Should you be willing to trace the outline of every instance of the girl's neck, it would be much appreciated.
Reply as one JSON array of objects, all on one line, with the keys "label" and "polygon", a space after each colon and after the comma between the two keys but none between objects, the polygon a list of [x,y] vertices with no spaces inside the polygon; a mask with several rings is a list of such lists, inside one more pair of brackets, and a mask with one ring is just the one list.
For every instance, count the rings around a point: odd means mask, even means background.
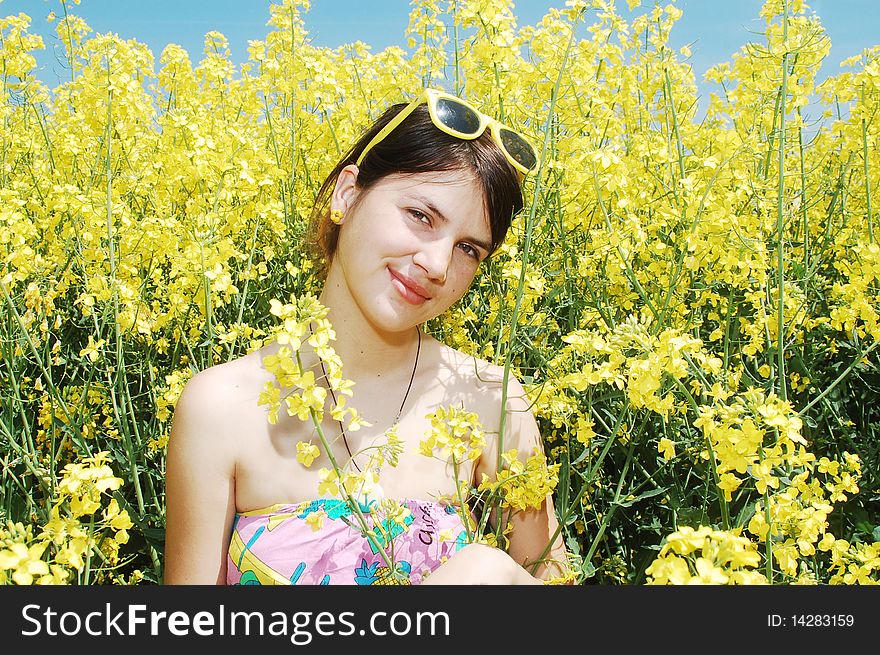
[{"label": "girl's neck", "polygon": [[419,337],[417,325],[402,332],[390,332],[377,330],[359,311],[346,311],[344,303],[336,304],[322,293],[319,301],[328,308],[328,318],[332,325],[337,338],[330,344],[342,360],[345,377],[354,380],[384,378],[392,377],[398,369],[411,371]]}]

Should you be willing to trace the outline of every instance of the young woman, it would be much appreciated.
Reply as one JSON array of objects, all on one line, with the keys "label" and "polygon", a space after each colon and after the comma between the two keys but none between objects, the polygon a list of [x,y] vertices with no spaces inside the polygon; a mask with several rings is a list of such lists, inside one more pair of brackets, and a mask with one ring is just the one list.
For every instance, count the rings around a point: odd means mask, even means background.
[{"label": "young woman", "polygon": [[[486,445],[478,459],[464,462],[458,475],[476,484],[494,478],[499,457],[503,369],[452,349],[421,331],[420,325],[446,311],[464,295],[482,263],[503,240],[513,216],[522,209],[521,177],[536,165],[535,151],[523,137],[453,96],[429,89],[408,105],[393,105],[360,139],[329,174],[319,193],[311,221],[326,266],[320,299],[337,337],[332,346],[343,362],[345,378],[354,381],[351,403],[371,426],[348,432],[326,412],[321,426],[340,468],[358,472],[367,466],[367,453],[393,425],[403,448],[396,466],[383,466],[377,482],[381,497],[397,500],[404,509],[367,539],[352,513],[351,503],[319,495],[320,471],[332,467],[325,451],[308,467],[297,460],[297,443],[315,441],[316,426],[282,411],[273,425],[258,399],[272,376],[263,359],[280,351],[278,342],[194,375],[176,405],[167,460],[165,584],[392,584],[539,584],[561,573],[567,562],[550,495],[539,509],[525,509],[504,517],[508,551],[468,540],[469,525],[444,499],[456,497],[457,484],[451,463],[419,453],[419,445],[431,423],[426,417],[440,407],[458,406],[476,414],[486,433]],[[541,437],[520,382],[508,379],[502,450],[516,449],[520,460],[542,451]],[[304,369],[327,385],[323,363],[305,339],[298,351]],[[397,574],[390,576],[388,552],[392,552]],[[379,501],[364,499],[362,515]]]}]

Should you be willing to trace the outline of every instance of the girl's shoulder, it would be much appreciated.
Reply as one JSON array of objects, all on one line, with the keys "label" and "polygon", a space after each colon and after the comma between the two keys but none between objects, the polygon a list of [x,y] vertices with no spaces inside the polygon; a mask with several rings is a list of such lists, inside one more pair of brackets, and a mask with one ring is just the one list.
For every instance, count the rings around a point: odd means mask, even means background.
[{"label": "girl's shoulder", "polygon": [[506,378],[506,393],[504,390],[505,370],[503,365],[497,364],[439,342],[439,346],[441,363],[458,382],[462,385],[462,389],[471,389],[489,405],[498,406],[504,391],[508,407],[513,403],[519,405],[518,399],[525,399],[526,393],[514,370],[509,369]]},{"label": "girl's shoulder", "polygon": [[213,387],[217,391],[225,390],[230,391],[253,376],[257,369],[256,365],[259,361],[259,356],[255,351],[224,362],[216,363],[201,370],[194,374],[191,381],[197,384]]},{"label": "girl's shoulder", "polygon": [[261,355],[257,352],[252,352],[229,361],[215,364],[194,373],[185,385],[178,403],[185,402],[192,411],[208,411],[215,416],[219,416],[228,411],[237,411],[243,405],[253,405],[265,385],[265,370],[261,366]]},{"label": "girl's shoulder", "polygon": [[231,466],[238,460],[242,449],[249,441],[244,435],[252,434],[264,425],[267,409],[259,404],[259,397],[264,384],[260,385],[260,355],[248,354],[227,362],[215,364],[197,372],[188,380],[175,404],[171,440],[190,452],[203,454],[210,451],[215,458]]}]

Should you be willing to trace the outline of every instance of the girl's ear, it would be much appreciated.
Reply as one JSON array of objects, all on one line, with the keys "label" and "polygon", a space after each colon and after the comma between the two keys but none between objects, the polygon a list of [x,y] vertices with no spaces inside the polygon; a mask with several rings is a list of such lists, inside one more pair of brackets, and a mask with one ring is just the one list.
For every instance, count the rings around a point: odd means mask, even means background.
[{"label": "girl's ear", "polygon": [[340,223],[344,221],[347,211],[353,206],[359,192],[357,185],[357,178],[359,171],[358,166],[351,164],[343,168],[337,178],[330,200],[330,208],[331,212],[337,211],[342,213]]}]

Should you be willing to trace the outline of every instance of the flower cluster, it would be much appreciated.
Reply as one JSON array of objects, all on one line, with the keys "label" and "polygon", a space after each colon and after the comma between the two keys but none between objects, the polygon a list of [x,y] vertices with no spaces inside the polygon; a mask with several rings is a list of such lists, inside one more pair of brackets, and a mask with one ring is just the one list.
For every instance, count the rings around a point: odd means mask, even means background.
[{"label": "flower cluster", "polygon": [[477,488],[478,492],[501,498],[503,505],[516,510],[540,509],[546,500],[554,491],[558,483],[558,472],[560,464],[548,465],[546,457],[541,453],[533,453],[523,462],[515,448],[501,454],[504,466],[496,472],[494,480],[484,474],[483,478]]},{"label": "flower cluster", "polygon": [[821,550],[831,552],[831,562],[829,566],[832,575],[829,581],[832,584],[848,584],[875,585],[880,584],[880,540],[872,543],[851,543],[844,539],[835,539],[829,533],[818,545]]},{"label": "flower cluster", "polygon": [[32,527],[9,521],[4,529],[0,529],[0,579],[0,583],[6,584],[10,581],[18,585],[43,584],[64,584],[68,577],[68,571],[62,566],[56,564],[50,565],[43,558],[48,543],[44,541],[35,541],[32,532]]},{"label": "flower cluster", "polygon": [[318,425],[323,419],[328,390],[321,382],[313,370],[304,370],[299,350],[306,341],[323,363],[326,378],[324,382],[336,394],[336,403],[329,411],[334,420],[345,423],[345,429],[353,432],[368,424],[363,421],[354,408],[346,407],[346,398],[353,395],[353,383],[343,378],[341,361],[329,343],[335,339],[335,332],[326,317],[327,311],[312,294],[306,294],[301,297],[291,297],[291,303],[283,304],[275,298],[270,301],[271,313],[281,321],[270,330],[264,342],[273,342],[280,345],[276,353],[263,356],[263,365],[276,379],[267,383],[259,398],[259,404],[268,406],[270,423],[276,423],[282,400],[288,414],[302,421],[314,420]]},{"label": "flower cluster", "polygon": [[[872,402],[880,336],[880,252],[877,231],[880,47],[867,48],[819,83],[830,44],[819,17],[800,1],[767,0],[760,11],[761,33],[743,32],[744,46],[706,73],[712,92],[699,97],[690,47],[673,48],[681,8],[663,3],[623,12],[613,0],[560,2],[533,25],[518,25],[513,0],[414,0],[403,48],[376,50],[361,42],[330,48],[317,46],[308,34],[308,0],[280,0],[268,7],[266,37],[248,42],[246,63],[235,65],[226,36],[210,31],[198,61],[176,44],[154,54],[144,44],[93,30],[70,10],[40,26],[24,15],[0,17],[0,135],[4,144],[0,191],[0,282],[3,412],[0,446],[8,454],[0,487],[28,536],[14,539],[47,563],[62,544],[31,551],[57,503],[55,483],[100,450],[127,476],[113,496],[130,513],[140,537],[121,545],[116,581],[160,580],[164,458],[175,404],[188,377],[276,340],[278,346],[266,363],[276,376],[260,397],[273,421],[286,414],[308,422],[329,413],[353,432],[364,424],[332,348],[333,332],[314,302],[324,264],[310,250],[309,218],[318,186],[347,147],[389,105],[432,85],[448,86],[487,113],[521,129],[540,149],[538,168],[524,181],[525,208],[461,301],[425,328],[452,348],[508,367],[527,389],[551,466],[561,462],[555,491],[565,538],[595,559],[580,570],[604,583],[642,580],[644,563],[684,516],[755,540],[770,582],[800,580],[807,569],[822,583],[870,579],[880,464],[873,442],[880,415]],[[355,490],[370,483],[326,462],[326,445],[314,433],[296,449],[301,462],[327,469],[325,484]],[[430,455],[468,462],[480,445],[453,425],[435,427]],[[40,80],[36,54],[51,38],[60,42],[69,75],[52,90]],[[297,360],[297,345],[309,341],[325,365],[327,381]],[[394,448],[374,443],[372,468],[391,463]],[[8,569],[38,582],[46,573],[23,565]],[[96,496],[84,494],[74,504],[78,512],[93,508]],[[865,474],[858,478],[844,452],[859,456]],[[846,496],[847,511],[828,513]]]},{"label": "flower cluster", "polygon": [[766,501],[757,501],[755,511],[748,525],[748,531],[755,535],[759,542],[772,542],[772,556],[780,571],[789,577],[797,578],[804,573],[809,574],[808,562],[820,550],[828,550],[828,546],[836,541],[833,535],[828,531],[830,514],[834,508],[834,503],[847,501],[848,495],[858,493],[857,481],[860,475],[860,462],[858,457],[844,452],[844,462],[832,461],[824,457],[816,463],[812,457],[805,463],[804,470],[791,475],[791,481],[778,492],[766,495]]},{"label": "flower cluster", "polygon": [[432,425],[419,445],[419,453],[429,457],[435,457],[458,464],[478,459],[486,445],[485,435],[477,414],[455,406],[440,408],[426,416]]},{"label": "flower cluster", "polygon": [[762,561],[754,544],[735,532],[714,530],[702,525],[696,530],[685,525],[667,536],[658,556],[646,570],[649,584],[699,585],[703,584],[724,585],[767,584],[767,578],[755,569]]},{"label": "flower cluster", "polygon": [[57,499],[50,511],[49,518],[36,535],[32,527],[8,521],[6,529],[0,531],[0,583],[12,582],[16,584],[64,584],[70,582],[72,575],[80,583],[108,578],[112,569],[120,562],[119,548],[129,541],[128,531],[133,525],[128,512],[120,507],[115,497],[107,501],[108,492],[119,489],[124,480],[115,476],[108,463],[110,459],[107,453],[101,452],[78,463],[65,465],[65,473],[57,487]]}]

